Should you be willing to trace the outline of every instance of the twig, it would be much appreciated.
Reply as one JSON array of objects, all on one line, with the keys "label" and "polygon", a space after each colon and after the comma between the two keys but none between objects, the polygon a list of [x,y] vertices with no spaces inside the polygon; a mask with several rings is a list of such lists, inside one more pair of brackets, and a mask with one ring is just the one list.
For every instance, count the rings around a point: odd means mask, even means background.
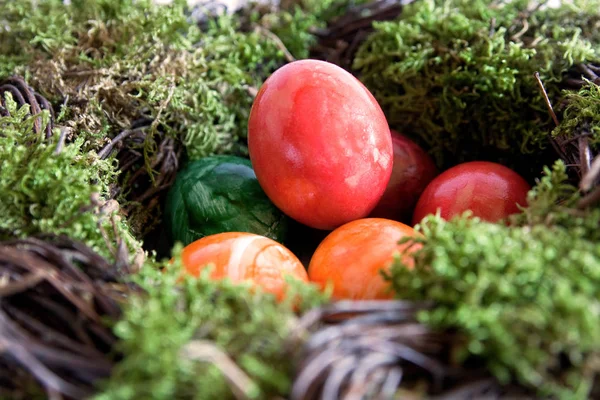
[{"label": "twig", "polygon": [[60,154],[64,146],[68,129],[67,127],[61,127],[60,130],[60,134],[57,145],[53,154],[56,155]]},{"label": "twig", "polygon": [[585,175],[589,171],[591,162],[591,152],[588,137],[584,136],[581,136],[578,143],[580,162],[580,171],[581,175]]},{"label": "twig", "polygon": [[584,132],[586,133],[581,133],[563,141],[562,142],[563,145],[566,145],[578,140],[582,137],[587,137],[592,136],[592,133],[588,132]]},{"label": "twig", "polygon": [[539,73],[539,72],[535,71],[534,76],[541,90],[544,97],[545,102],[551,116],[556,126],[558,126],[560,123],[554,111],[552,106],[548,95],[540,78]]},{"label": "twig", "polygon": [[135,133],[139,133],[139,132],[143,131],[143,128],[133,129],[125,130],[121,132],[107,143],[104,148],[101,149],[98,153],[99,158],[103,159],[107,157],[110,152],[115,145]]},{"label": "twig", "polygon": [[276,46],[283,52],[285,57],[288,62],[292,62],[296,60],[279,37],[277,35],[263,27],[259,25],[255,25],[255,30],[259,33],[261,33],[275,42]]},{"label": "twig", "polygon": [[129,153],[133,155],[131,157],[130,155],[130,160],[121,160],[120,163],[120,170],[123,171],[128,171],[134,164],[140,160],[143,156],[142,154],[136,151],[129,149]]},{"label": "twig", "polygon": [[[296,324],[308,339],[303,345],[303,354],[291,393],[291,400],[306,400],[317,398],[332,400],[336,398],[355,399],[366,393],[395,393],[406,375],[427,376],[431,384],[430,388],[434,391],[442,388],[443,378],[465,376],[466,371],[447,366],[443,358],[444,351],[461,338],[448,332],[436,332],[417,322],[416,317],[419,311],[431,307],[432,303],[418,303],[393,300],[389,301],[340,301],[311,311]],[[290,339],[296,343],[300,335],[296,333]]]},{"label": "twig", "polygon": [[490,22],[489,38],[490,37],[492,37],[494,35],[496,27],[496,19],[497,18],[493,17]]},{"label": "twig", "polygon": [[572,78],[568,78],[563,81],[563,83],[566,85],[570,87],[579,89],[580,88],[586,84],[586,81],[579,79]]},{"label": "twig", "polygon": [[107,76],[109,73],[107,69],[106,68],[103,68],[99,69],[90,70],[76,71],[68,71],[63,73],[62,76],[65,77],[69,78],[76,77],[83,77],[87,78],[93,76]]},{"label": "twig", "polygon": [[511,37],[512,42],[513,41],[516,41],[528,31],[529,27],[528,21],[525,17],[523,20],[523,28],[518,32]]},{"label": "twig", "polygon": [[[553,109],[551,102],[542,82],[538,70],[533,74],[536,80],[544,98],[546,105],[551,116],[556,126],[558,126],[560,123]],[[567,158],[564,147],[558,144],[556,140],[553,138],[551,133],[548,133],[548,137],[551,144],[554,149],[560,157],[560,158],[565,159]]]},{"label": "twig", "polygon": [[489,379],[483,379],[468,383],[448,392],[441,396],[435,397],[435,399],[440,400],[460,400],[468,398],[476,398],[484,394],[489,391],[489,389],[497,385],[496,380],[487,378]]},{"label": "twig", "polygon": [[598,76],[593,69],[584,64],[577,64],[576,69],[586,76],[586,78],[593,81],[594,80],[598,78]]},{"label": "twig", "polygon": [[25,269],[31,271],[39,270],[48,271],[46,278],[49,284],[55,288],[58,292],[66,298],[91,320],[99,322],[99,317],[93,309],[92,305],[88,304],[85,300],[78,297],[67,287],[62,284],[61,275],[53,265],[44,260],[35,257],[31,254],[24,254],[15,249],[5,247],[1,255],[2,261],[21,266]]},{"label": "twig", "polygon": [[61,393],[55,390],[48,388],[47,391],[48,396],[48,400],[64,400],[64,398],[61,394]]},{"label": "twig", "polygon": [[11,282],[5,285],[0,285],[0,298],[7,297],[20,293],[30,288],[35,286],[46,279],[47,274],[42,271],[37,271],[24,276],[20,277],[18,281]]},{"label": "twig", "polygon": [[600,74],[600,66],[597,66],[593,64],[587,64],[586,66],[589,70],[593,71],[596,75]]},{"label": "twig", "polygon": [[19,364],[25,368],[42,383],[48,389],[60,392],[76,398],[83,398],[89,395],[89,391],[84,390],[69,383],[62,379],[49,369],[33,356],[25,346],[14,340],[10,331],[11,324],[4,314],[0,312],[0,347],[2,351],[10,354]]},{"label": "twig", "polygon": [[256,97],[258,93],[258,89],[256,87],[252,86],[246,86],[246,90],[250,96],[254,98]]},{"label": "twig", "polygon": [[55,116],[53,108],[46,98],[37,93],[33,93],[40,106],[41,110],[47,110],[50,114],[50,123],[47,124],[46,129],[46,139],[48,139],[52,136],[53,122],[55,118]]},{"label": "twig", "polygon": [[42,134],[42,118],[41,116],[42,110],[47,110],[50,115],[50,120],[45,129],[45,139],[51,138],[55,115],[52,106],[44,97],[37,93],[28,85],[23,77],[15,75],[0,81],[0,104],[1,114],[6,116],[9,112],[2,105],[5,92],[10,92],[19,107],[28,104],[30,108],[28,114],[35,117],[33,130],[37,134]]},{"label": "twig", "polygon": [[98,219],[97,223],[97,227],[101,234],[106,245],[108,249],[111,254],[116,254],[115,248],[112,243],[107,233],[102,224],[103,223],[102,219]]},{"label": "twig", "polygon": [[590,167],[586,174],[584,174],[581,180],[580,185],[580,189],[587,192],[591,189],[600,174],[600,155],[597,155],[591,163]]},{"label": "twig", "polygon": [[92,346],[87,346],[77,341],[70,338],[62,333],[51,328],[41,322],[15,307],[9,306],[6,309],[8,314],[30,330],[38,333],[45,341],[58,344],[71,351],[75,351],[82,355],[90,357],[101,357],[102,353]]},{"label": "twig", "polygon": [[587,195],[580,200],[577,205],[579,209],[583,209],[595,204],[600,201],[600,187],[597,187],[597,188]]},{"label": "twig", "polygon": [[147,191],[143,194],[132,200],[136,202],[140,203],[146,200],[160,192],[169,189],[172,184],[172,182],[168,182],[168,183],[155,187]]},{"label": "twig", "polygon": [[[139,290],[135,285],[124,285],[119,283],[120,278],[126,275],[104,258],[85,245],[67,237],[49,235],[4,241],[0,245],[0,276],[9,278],[0,291],[0,351],[3,355],[0,365],[0,393],[8,383],[8,397],[12,393],[11,384],[17,388],[21,385],[16,381],[30,378],[28,385],[36,381],[49,393],[69,399],[84,398],[95,391],[97,382],[109,376],[115,361],[114,347],[116,340],[114,334],[104,321],[107,317],[114,321],[121,315],[118,299]],[[6,372],[22,370],[26,376],[11,374]],[[91,200],[96,207],[101,206],[100,198]]]},{"label": "twig", "polygon": [[229,383],[236,398],[240,400],[249,400],[250,398],[247,394],[254,383],[248,375],[234,363],[229,356],[213,344],[207,341],[194,340],[184,346],[181,352],[182,357],[189,360],[207,362],[217,367],[223,374]]},{"label": "twig", "polygon": [[[14,76],[4,80],[8,85],[12,85],[18,89],[22,93],[25,100],[30,106],[30,115],[38,115],[41,113],[41,109],[36,97],[33,91],[27,84],[23,78],[19,76]],[[41,118],[37,117],[34,123],[36,132],[39,133],[41,130]]]}]

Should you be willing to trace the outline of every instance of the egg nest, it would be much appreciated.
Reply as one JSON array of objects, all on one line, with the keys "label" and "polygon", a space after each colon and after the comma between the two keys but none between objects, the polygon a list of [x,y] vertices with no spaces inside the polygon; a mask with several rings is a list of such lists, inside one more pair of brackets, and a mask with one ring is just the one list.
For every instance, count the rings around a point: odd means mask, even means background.
[{"label": "egg nest", "polygon": [[[599,3],[562,8],[554,14],[537,3],[517,2],[513,9],[503,2],[419,1],[299,1],[251,4],[220,17],[218,1],[202,6],[160,6],[129,1],[60,2],[0,2],[0,100],[0,396],[13,399],[260,398],[312,399],[422,397],[451,398],[538,398],[541,394],[569,399],[599,396],[600,333],[598,327],[600,189],[598,148],[600,124]],[[166,195],[183,163],[217,153],[247,157],[246,126],[250,107],[260,85],[276,68],[301,57],[332,61],[365,82],[382,106],[393,128],[400,129],[434,155],[440,168],[481,157],[512,165],[534,185],[529,207],[506,226],[461,220],[446,223],[435,219],[424,229],[430,243],[416,263],[434,267],[411,279],[399,263],[389,275],[397,300],[330,302],[309,288],[298,288],[304,303],[299,308],[240,293],[236,287],[201,279],[181,281],[163,271],[166,259],[179,257],[165,237],[161,214]],[[543,302],[536,310],[518,300],[523,293],[499,285],[491,300],[479,291],[481,281],[500,281],[505,276],[533,291],[530,276],[550,287],[531,295]],[[291,221],[289,248],[307,261],[324,234]],[[456,272],[471,276],[459,296],[448,295]],[[495,119],[502,128],[486,133],[481,122]],[[487,275],[480,259],[501,271]],[[553,315],[566,327],[553,329]],[[509,255],[510,245],[521,253]]]}]

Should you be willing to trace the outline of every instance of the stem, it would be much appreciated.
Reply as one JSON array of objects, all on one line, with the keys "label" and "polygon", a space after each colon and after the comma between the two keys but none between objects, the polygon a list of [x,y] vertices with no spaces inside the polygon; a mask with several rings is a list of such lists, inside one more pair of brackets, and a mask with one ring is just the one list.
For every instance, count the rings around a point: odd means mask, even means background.
[{"label": "stem", "polygon": [[290,63],[296,60],[294,56],[290,52],[280,38],[275,34],[259,25],[255,25],[255,30],[260,33],[267,37],[275,42],[276,46],[284,53],[286,60]]},{"label": "stem", "polygon": [[64,146],[65,141],[67,132],[67,128],[65,127],[61,127],[60,130],[60,134],[58,142],[54,152],[54,155],[59,155],[62,150]]},{"label": "stem", "polygon": [[591,163],[591,152],[589,144],[588,136],[581,136],[578,143],[579,145],[580,169],[581,175],[586,175],[590,169]]},{"label": "stem", "polygon": [[584,191],[589,191],[592,187],[600,174],[600,155],[595,157],[595,158],[591,163],[589,168],[586,174],[583,174],[580,184],[580,189]]},{"label": "stem", "polygon": [[539,73],[539,72],[535,71],[534,76],[541,90],[544,97],[545,102],[551,116],[556,126],[560,124],[558,119],[554,111],[548,95],[540,78]]},{"label": "stem", "polygon": [[579,209],[583,209],[593,205],[600,201],[600,187],[598,187],[586,196],[581,199],[577,205]]},{"label": "stem", "polygon": [[235,397],[239,400],[247,400],[251,399],[246,394],[249,388],[255,385],[251,378],[225,353],[212,343],[198,340],[194,340],[186,345],[182,350],[181,355],[186,359],[194,361],[207,362],[217,367],[223,374],[231,386],[232,391]]},{"label": "stem", "polygon": [[125,130],[121,132],[115,137],[109,141],[109,143],[105,145],[105,147],[101,149],[98,155],[101,159],[105,159],[109,154],[115,145],[121,142],[128,137],[135,133],[143,132],[143,128],[138,128],[136,129]]}]

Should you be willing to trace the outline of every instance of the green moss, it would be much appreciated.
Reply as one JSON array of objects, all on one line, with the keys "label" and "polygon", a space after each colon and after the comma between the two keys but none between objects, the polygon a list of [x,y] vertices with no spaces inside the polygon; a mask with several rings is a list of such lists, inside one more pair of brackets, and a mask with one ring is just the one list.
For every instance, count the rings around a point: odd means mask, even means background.
[{"label": "green moss", "polygon": [[[102,161],[93,153],[81,153],[83,140],[79,139],[58,151],[58,128],[54,132],[54,137],[48,141],[33,132],[33,121],[40,116],[28,116],[29,106],[25,105],[19,109],[9,93],[5,94],[11,117],[0,117],[0,202],[0,237],[23,237],[41,233],[64,234],[84,242],[103,255],[108,257],[112,256],[106,243],[116,243],[110,214],[103,215],[92,203],[92,195],[97,193],[100,201],[107,196],[109,186],[116,180],[116,167],[110,160]],[[134,251],[139,245],[132,238],[124,221],[117,222],[119,236]],[[49,115],[45,110],[42,115],[43,127],[48,123]],[[106,235],[105,240],[100,229],[104,228]]]},{"label": "green moss", "polygon": [[[486,159],[501,161],[524,171],[531,167],[533,158],[543,165],[540,153],[548,146],[547,137],[551,122],[539,88],[534,79],[534,72],[538,71],[552,99],[560,97],[559,83],[563,74],[574,64],[596,59],[600,36],[597,28],[600,21],[600,1],[576,1],[574,5],[564,5],[557,9],[527,11],[527,1],[503,2],[452,0],[426,0],[412,3],[397,21],[375,23],[376,30],[360,48],[354,61],[353,69],[372,91],[382,106],[392,127],[414,137],[429,148],[441,165],[448,166],[465,160]],[[535,166],[534,174],[539,173],[539,166]]]},{"label": "green moss", "polygon": [[512,227],[462,217],[446,222],[432,215],[422,224],[423,248],[416,253],[414,270],[409,270],[399,264],[394,267],[390,277],[395,291],[405,299],[433,301],[437,307],[420,315],[421,321],[437,328],[456,328],[466,339],[458,354],[461,361],[475,357],[484,360],[486,367],[503,382],[514,380],[534,388],[541,394],[550,394],[565,399],[587,399],[592,382],[600,371],[597,361],[600,351],[600,246],[586,235],[585,230],[551,225]]},{"label": "green moss", "polygon": [[511,216],[510,220],[514,225],[523,226],[546,226],[550,228],[561,227],[565,229],[576,237],[580,237],[590,241],[596,242],[600,241],[600,231],[598,227],[600,223],[600,207],[592,207],[585,209],[578,209],[577,204],[582,198],[581,192],[574,186],[570,182],[565,163],[558,159],[551,168],[545,167],[544,174],[528,194],[528,206],[519,214]]},{"label": "green moss", "polygon": [[213,20],[203,29],[193,23],[184,0],[169,6],[157,6],[151,0],[139,1],[126,0],[112,1],[97,0],[93,2],[73,1],[68,6],[59,1],[46,1],[39,7],[33,2],[7,2],[6,19],[11,30],[2,31],[3,47],[3,74],[18,72],[26,75],[34,87],[56,105],[67,103],[71,108],[64,120],[65,124],[86,138],[85,148],[97,150],[106,140],[142,119],[153,120],[144,150],[149,157],[153,152],[153,135],[157,132],[165,132],[183,142],[191,159],[214,153],[241,151],[238,146],[245,135],[247,118],[252,99],[248,89],[259,85],[274,68],[283,63],[283,54],[273,39],[258,32],[241,32],[239,19],[224,16]]},{"label": "green moss", "polygon": [[[144,151],[151,157],[154,132],[165,132],[183,143],[191,160],[217,153],[246,153],[245,142],[247,119],[253,98],[252,93],[275,69],[285,63],[285,56],[276,39],[262,30],[244,29],[244,21],[237,16],[224,16],[212,19],[201,27],[194,23],[185,1],[178,0],[167,6],[154,4],[151,0],[97,0],[92,2],[75,0],[69,6],[58,0],[17,2],[0,0],[4,24],[0,31],[0,78],[13,73],[23,73],[35,88],[56,105],[66,103],[70,110],[63,120],[65,124],[86,137],[85,148],[97,150],[110,138],[142,119],[154,120]],[[274,30],[297,57],[304,58],[315,37],[307,30],[323,25],[322,17],[335,15],[348,0],[330,0],[324,3],[309,1],[291,11],[270,12],[254,22]]]},{"label": "green moss", "polygon": [[[198,278],[187,277],[179,282],[181,267],[180,247],[175,249],[173,262],[162,272],[149,265],[134,279],[146,290],[145,294],[132,297],[126,306],[124,319],[116,324],[115,331],[121,340],[118,348],[125,355],[123,360],[115,369],[111,379],[102,386],[95,400],[156,399],[226,399],[235,398],[222,370],[217,367],[226,365],[222,358],[213,359],[210,354],[219,351],[236,363],[249,380],[242,389],[249,398],[260,399],[286,395],[291,384],[294,349],[286,346],[286,341],[297,318],[289,302],[277,303],[272,296],[257,290],[253,295],[244,285],[235,285],[227,281],[213,281],[205,275]],[[300,309],[305,310],[327,300],[314,287],[295,282],[290,293],[298,293],[302,302]],[[224,370],[230,374],[230,367]],[[290,299],[298,297],[292,294]]]},{"label": "green moss", "polygon": [[553,130],[552,135],[570,138],[583,134],[587,135],[591,144],[597,147],[600,143],[600,86],[589,81],[586,81],[579,91],[569,91],[566,95],[566,106],[562,114],[562,119],[559,125]]}]

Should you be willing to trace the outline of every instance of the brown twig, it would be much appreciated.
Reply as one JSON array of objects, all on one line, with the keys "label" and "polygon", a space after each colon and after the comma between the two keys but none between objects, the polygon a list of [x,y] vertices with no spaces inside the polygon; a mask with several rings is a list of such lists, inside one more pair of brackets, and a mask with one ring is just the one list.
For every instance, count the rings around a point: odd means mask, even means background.
[{"label": "brown twig", "polygon": [[261,26],[255,23],[254,27],[255,31],[270,39],[274,42],[278,49],[282,51],[284,55],[287,62],[292,62],[296,60],[295,58],[287,48],[280,38],[277,35]]},{"label": "brown twig", "polygon": [[111,151],[116,145],[121,143],[128,137],[134,134],[138,133],[143,132],[143,128],[136,129],[131,129],[125,130],[121,132],[116,136],[109,141],[98,153],[98,158],[104,159],[108,157]]},{"label": "brown twig", "polygon": [[518,32],[512,36],[511,35],[511,40],[514,41],[516,41],[526,33],[529,29],[529,24],[527,18],[525,18],[521,21],[523,22],[523,28]]},{"label": "brown twig", "polygon": [[[161,116],[167,108],[175,92],[173,85],[169,90],[168,96],[163,100],[154,118],[141,117],[131,123],[130,128],[122,131],[109,141],[98,153],[100,159],[105,159],[113,153],[118,162],[120,174],[118,183],[111,191],[111,198],[123,203],[122,212],[127,216],[133,231],[136,236],[145,238],[148,233],[157,225],[159,213],[157,210],[161,203],[157,199],[165,193],[174,181],[182,152],[182,144],[166,134],[163,130],[161,125]],[[153,151],[147,153],[146,149],[151,145]]]},{"label": "brown twig", "polygon": [[38,335],[48,341],[48,343],[54,344],[63,349],[80,354],[95,357],[102,356],[101,352],[94,348],[91,342],[84,344],[72,339],[58,330],[48,326],[26,313],[13,306],[5,306],[7,314],[13,318],[15,322],[22,326],[28,331]]},{"label": "brown twig", "polygon": [[600,186],[598,187],[597,187],[591,192],[587,195],[582,198],[578,203],[578,208],[580,209],[584,209],[593,205],[599,202],[600,202]]},{"label": "brown twig", "polygon": [[591,151],[588,137],[585,135],[580,135],[578,142],[578,146],[580,163],[580,174],[583,176],[587,174],[590,168],[591,164]]},{"label": "brown twig", "polygon": [[[0,350],[4,355],[0,368],[0,377],[8,367],[12,371],[21,368],[26,371],[50,394],[71,399],[85,398],[94,392],[96,381],[109,377],[114,361],[112,349],[116,341],[113,333],[105,324],[104,318],[119,319],[121,311],[116,299],[123,298],[125,287],[128,294],[138,291],[137,287],[116,285],[126,276],[113,265],[86,246],[65,237],[46,236],[0,242],[0,274],[3,278],[0,293]],[[11,381],[0,380],[0,391],[10,392],[14,385],[4,386]]]},{"label": "brown twig", "polygon": [[543,95],[546,105],[553,120],[557,127],[560,123],[553,109],[551,102],[542,82],[538,72],[537,71],[533,74]]},{"label": "brown twig", "polygon": [[7,319],[0,312],[0,349],[3,353],[7,353],[20,365],[26,368],[34,377],[40,381],[47,390],[63,393],[74,398],[81,398],[86,397],[91,394],[91,390],[78,387],[71,384],[58,376],[30,353],[27,347],[14,340],[7,339],[6,336],[13,336],[6,330],[9,327]]},{"label": "brown twig", "polygon": [[592,68],[585,64],[576,64],[575,69],[581,73],[589,80],[593,81],[599,78],[598,77],[598,76]]},{"label": "brown twig", "polygon": [[[560,123],[556,114],[553,108],[547,92],[539,75],[539,72],[535,71],[534,76],[542,94],[550,115],[554,122],[555,126],[558,126]],[[568,159],[567,153],[565,149],[564,144],[559,143],[556,138],[552,137],[551,133],[548,134],[550,143],[561,159],[565,160]]]},{"label": "brown twig", "polygon": [[246,90],[250,96],[254,98],[256,97],[258,93],[258,89],[256,87],[252,86],[248,86],[247,85]]},{"label": "brown twig", "polygon": [[586,174],[584,174],[580,182],[580,189],[585,192],[589,191],[593,186],[598,179],[600,175],[600,155],[597,155],[591,163],[589,168]]},{"label": "brown twig", "polygon": [[250,398],[247,394],[248,390],[253,384],[251,378],[224,352],[217,347],[214,343],[205,341],[193,340],[184,346],[181,351],[181,356],[186,359],[199,362],[207,362],[219,369],[227,380],[236,398],[240,400],[249,400]]},{"label": "brown twig", "polygon": [[38,272],[31,273],[22,277],[19,281],[9,285],[6,284],[0,285],[0,298],[5,297],[9,297],[16,294],[20,293],[30,288],[35,286],[47,278],[44,273],[40,271],[36,271]]},{"label": "brown twig", "polygon": [[496,30],[496,22],[497,22],[495,17],[493,17],[490,22],[489,37],[491,37],[495,34]]},{"label": "brown twig", "polygon": [[54,153],[56,155],[60,154],[64,146],[66,138],[69,128],[65,127],[61,127],[60,130],[60,134]]}]

